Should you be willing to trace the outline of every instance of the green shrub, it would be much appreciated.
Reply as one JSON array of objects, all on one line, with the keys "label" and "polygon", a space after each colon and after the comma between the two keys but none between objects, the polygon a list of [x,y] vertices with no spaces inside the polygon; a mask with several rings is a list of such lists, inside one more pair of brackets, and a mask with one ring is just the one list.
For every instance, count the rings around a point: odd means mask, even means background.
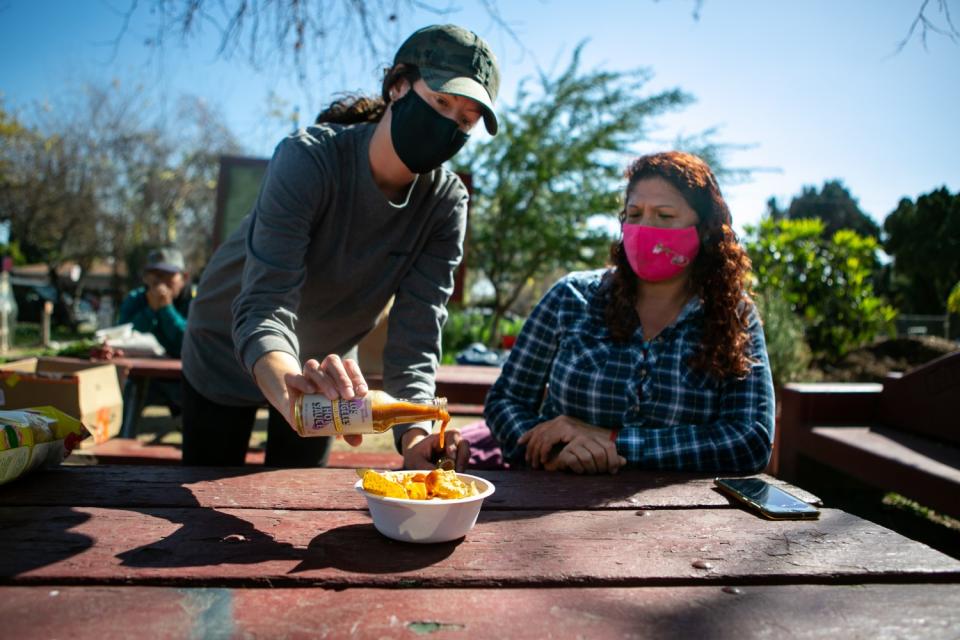
[{"label": "green shrub", "polygon": [[[442,363],[447,364],[454,363],[456,354],[473,343],[489,344],[492,312],[488,309],[477,307],[464,308],[452,306],[448,308],[449,316],[442,332]],[[518,335],[523,323],[523,318],[510,317],[501,319],[499,326],[499,336]]]},{"label": "green shrub", "polygon": [[958,282],[953,288],[947,300],[947,309],[948,313],[956,314],[960,314],[960,282]]},{"label": "green shrub", "polygon": [[850,350],[872,341],[882,332],[891,333],[896,311],[873,292],[872,275],[878,268],[877,243],[874,238],[861,236],[851,230],[843,229],[828,237],[823,235],[824,223],[819,219],[779,220],[764,219],[757,227],[748,227],[746,247],[752,261],[758,290],[777,290],[803,321],[806,339],[815,356],[830,361],[839,360]]},{"label": "green shrub", "polygon": [[789,303],[776,290],[768,289],[757,293],[756,300],[763,322],[764,332],[775,388],[780,389],[787,383],[802,379],[808,371],[812,358],[810,349],[805,340],[803,322],[793,311]]}]

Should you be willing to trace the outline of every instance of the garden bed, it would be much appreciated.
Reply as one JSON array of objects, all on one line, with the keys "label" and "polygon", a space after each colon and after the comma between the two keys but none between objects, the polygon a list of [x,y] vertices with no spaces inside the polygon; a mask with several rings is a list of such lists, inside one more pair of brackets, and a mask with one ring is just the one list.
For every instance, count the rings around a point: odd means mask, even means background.
[{"label": "garden bed", "polygon": [[853,350],[837,363],[815,363],[811,370],[813,381],[837,382],[882,382],[888,372],[905,372],[954,351],[960,350],[960,344],[943,338],[931,336],[899,338],[879,340],[870,345]]}]

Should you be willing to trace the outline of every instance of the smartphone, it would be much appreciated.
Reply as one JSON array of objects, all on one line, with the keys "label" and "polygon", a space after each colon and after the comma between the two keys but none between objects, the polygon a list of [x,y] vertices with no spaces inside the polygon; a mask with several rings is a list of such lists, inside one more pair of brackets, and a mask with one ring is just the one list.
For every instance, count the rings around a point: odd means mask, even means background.
[{"label": "smartphone", "polygon": [[818,519],[820,510],[793,495],[758,478],[716,478],[714,482],[718,489],[744,503],[760,513],[764,517],[775,520],[794,519]]}]

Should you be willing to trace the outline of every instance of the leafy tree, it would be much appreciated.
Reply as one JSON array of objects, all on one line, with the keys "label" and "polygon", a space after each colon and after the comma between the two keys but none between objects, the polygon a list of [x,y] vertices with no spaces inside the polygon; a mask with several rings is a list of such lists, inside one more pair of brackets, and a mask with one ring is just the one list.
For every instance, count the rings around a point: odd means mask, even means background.
[{"label": "leafy tree", "polygon": [[611,239],[605,230],[587,223],[592,215],[615,212],[620,206],[624,153],[644,136],[655,116],[689,103],[691,97],[677,89],[648,95],[641,93],[651,74],[647,69],[627,72],[580,71],[581,44],[574,52],[569,66],[555,77],[540,74],[537,94],[530,91],[528,79],[521,83],[515,105],[501,110],[499,134],[460,153],[457,169],[472,173],[475,191],[471,205],[468,247],[469,267],[481,272],[493,287],[493,312],[489,342],[497,345],[499,320],[532,282],[554,272],[603,265]]},{"label": "leafy tree", "polygon": [[816,218],[824,221],[824,233],[829,236],[842,229],[850,229],[863,236],[869,236],[879,240],[880,230],[877,224],[859,208],[858,202],[840,180],[831,180],[826,182],[819,192],[812,186],[803,187],[801,194],[793,198],[787,210],[780,209],[776,200],[772,198],[767,202],[769,216],[775,220],[794,220]]},{"label": "leafy tree", "polygon": [[[215,56],[227,60],[239,54],[255,69],[291,62],[302,83],[308,79],[307,67],[317,65],[329,66],[339,55],[360,55],[376,61],[389,60],[400,38],[409,34],[400,24],[402,18],[420,9],[441,18],[459,10],[448,3],[429,0],[301,0],[277,2],[206,0],[129,0],[123,13],[123,24],[114,44],[116,51],[137,11],[148,11],[153,17],[152,34],[143,42],[149,47],[162,52],[169,40],[185,43],[210,28],[220,38]],[[516,36],[501,15],[496,0],[481,0],[481,4],[492,21],[516,40]]]},{"label": "leafy tree", "polygon": [[[8,148],[19,138],[24,135],[25,129],[14,114],[7,111],[4,106],[2,100],[2,96],[0,96],[0,141],[3,141],[3,147]],[[0,184],[9,179],[8,173],[10,170],[10,159],[6,153],[0,156]]]},{"label": "leafy tree", "polygon": [[901,309],[906,312],[937,314],[944,313],[946,302],[952,288],[960,279],[960,192],[952,195],[945,186],[917,198],[916,203],[907,198],[902,199],[896,209],[884,220],[884,229],[887,235],[884,248],[893,258],[892,287]]},{"label": "leafy tree", "polygon": [[0,256],[9,257],[12,261],[14,265],[23,265],[28,263],[20,248],[18,242],[14,241],[7,244],[0,244]]},{"label": "leafy tree", "polygon": [[[97,199],[105,211],[102,233],[111,246],[112,255],[129,260],[140,253],[142,247],[172,243],[182,246],[189,265],[203,264],[210,254],[219,154],[240,152],[240,146],[215,109],[198,98],[182,96],[167,116],[144,98],[140,86],[126,87],[115,81],[111,86],[87,86],[79,103],[63,105],[58,111],[55,124],[70,131],[82,131],[91,163],[100,168]],[[136,278],[141,264],[132,264],[132,277]]]},{"label": "leafy tree", "polygon": [[[147,46],[160,51],[173,38],[184,44],[209,27],[219,36],[218,57],[229,59],[238,53],[245,54],[249,64],[255,68],[291,59],[302,82],[307,76],[305,65],[327,64],[347,50],[377,60],[388,60],[397,38],[407,36],[406,29],[400,29],[401,20],[418,9],[442,18],[460,10],[450,3],[427,0],[297,0],[288,2],[204,0],[128,0],[122,15],[124,22],[114,44],[117,50],[134,15],[139,11],[148,11],[153,19],[153,33],[143,41]],[[952,20],[947,0],[915,0],[918,10],[905,35],[895,48],[898,53],[916,36],[925,48],[929,34],[945,37],[955,42],[960,41],[960,34]],[[523,46],[500,10],[497,0],[479,0],[493,23]],[[704,0],[691,0],[691,13],[695,22],[700,19]]]},{"label": "leafy tree", "polygon": [[98,249],[97,227],[101,214],[96,202],[96,167],[86,161],[82,142],[75,137],[56,134],[45,135],[35,129],[19,125],[15,127],[5,127],[0,153],[3,177],[0,181],[0,211],[10,226],[10,236],[20,247],[27,261],[46,263],[51,283],[59,290],[58,270],[67,260],[76,260],[84,269],[89,266]]},{"label": "leafy tree", "polygon": [[[0,117],[2,141],[0,148],[0,215],[11,224],[11,235],[29,261],[47,264],[53,286],[60,286],[55,272],[66,260],[76,261],[86,273],[96,257],[111,256],[118,258],[117,264],[144,245],[179,244],[187,254],[189,266],[202,264],[210,255],[219,154],[238,152],[240,148],[215,111],[198,100],[185,98],[170,122],[158,117],[137,86],[127,90],[115,83],[111,86],[87,86],[79,96],[69,95],[48,113],[38,109],[34,124],[12,126],[10,116]],[[117,289],[124,285],[116,279]]]},{"label": "leafy tree", "polygon": [[877,243],[875,239],[861,236],[850,230],[841,230],[828,237],[824,236],[824,223],[820,220],[774,220],[766,217],[757,227],[747,227],[746,247],[753,263],[757,289],[761,292],[777,292],[803,320],[807,340],[815,356],[829,361],[839,359],[848,351],[874,339],[881,331],[890,330],[896,311],[875,295],[870,277],[877,264]]}]

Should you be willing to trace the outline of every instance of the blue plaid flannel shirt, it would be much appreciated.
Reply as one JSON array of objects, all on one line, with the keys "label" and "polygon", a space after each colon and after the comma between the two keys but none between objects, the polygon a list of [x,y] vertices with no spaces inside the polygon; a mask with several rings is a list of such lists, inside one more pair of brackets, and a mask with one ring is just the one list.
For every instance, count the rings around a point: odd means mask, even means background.
[{"label": "blue plaid flannel shirt", "polygon": [[703,308],[699,299],[690,300],[673,324],[651,341],[645,341],[639,328],[627,343],[614,343],[604,321],[604,270],[571,273],[552,287],[526,321],[497,382],[492,386],[485,404],[485,419],[509,461],[522,464],[524,448],[516,442],[521,435],[540,423],[563,414],[597,426],[619,431],[614,444],[633,468],[741,473],[760,472],[768,462],[773,441],[775,400],[763,330],[755,308],[751,313],[749,326],[754,364],[746,378],[717,380],[687,365],[690,358],[700,347]]}]

